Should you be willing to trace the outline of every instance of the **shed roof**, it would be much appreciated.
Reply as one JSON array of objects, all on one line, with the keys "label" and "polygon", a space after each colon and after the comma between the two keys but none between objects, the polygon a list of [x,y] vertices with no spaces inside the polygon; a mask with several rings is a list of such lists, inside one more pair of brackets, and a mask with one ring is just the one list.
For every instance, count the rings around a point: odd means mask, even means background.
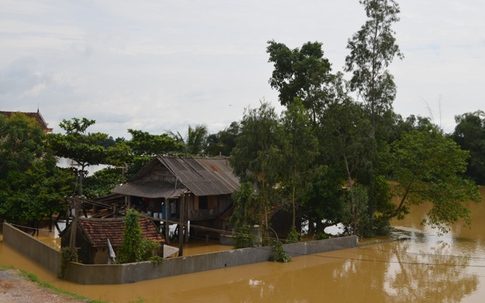
[{"label": "shed roof", "polygon": [[[197,158],[179,157],[159,156],[151,161],[136,174],[131,181],[112,190],[113,193],[151,198],[170,198],[179,197],[184,190],[188,190],[197,196],[203,196],[231,194],[239,188],[239,181],[229,164],[227,159],[221,158]],[[142,180],[142,177],[150,173],[151,169],[157,165],[163,165],[170,171],[177,180],[176,184],[164,182],[148,181]]]},{"label": "shed roof", "polygon": [[[123,240],[123,233],[125,228],[124,223],[124,218],[101,219],[83,218],[79,218],[78,224],[84,231],[89,240],[94,247],[108,247],[107,238],[113,246],[119,246]],[[165,241],[158,231],[154,223],[148,217],[140,217],[139,220],[142,231],[142,237],[160,243]]]}]

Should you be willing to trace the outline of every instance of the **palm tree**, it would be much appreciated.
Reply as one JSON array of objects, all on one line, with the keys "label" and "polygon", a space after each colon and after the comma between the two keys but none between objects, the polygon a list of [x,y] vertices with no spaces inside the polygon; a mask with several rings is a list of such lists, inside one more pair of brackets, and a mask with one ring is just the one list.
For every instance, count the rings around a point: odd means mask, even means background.
[{"label": "palm tree", "polygon": [[193,129],[189,124],[186,139],[178,132],[176,134],[172,132],[168,133],[172,138],[183,145],[183,149],[186,154],[193,155],[201,155],[205,152],[207,141],[208,133],[207,126],[203,125],[196,125]]}]

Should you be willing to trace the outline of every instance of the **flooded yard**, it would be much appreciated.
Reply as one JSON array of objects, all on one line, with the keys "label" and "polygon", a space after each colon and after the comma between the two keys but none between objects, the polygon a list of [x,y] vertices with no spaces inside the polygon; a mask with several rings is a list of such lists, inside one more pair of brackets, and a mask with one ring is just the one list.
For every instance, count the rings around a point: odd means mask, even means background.
[{"label": "flooded yard", "polygon": [[[293,258],[292,262],[285,264],[268,262],[172,277],[122,285],[87,286],[70,283],[60,280],[5,245],[0,245],[0,265],[10,265],[35,274],[42,280],[60,288],[94,299],[112,302],[130,302],[143,298],[145,302],[338,302],[482,302],[485,294],[485,204],[473,205],[472,229],[468,229],[460,224],[455,225],[448,234],[438,236],[435,230],[420,225],[427,206],[414,208],[406,220],[393,222],[396,229],[391,237],[372,239],[359,242],[361,247]],[[229,249],[230,247],[207,244],[203,241],[194,241],[184,248],[184,254],[204,253],[214,249]]]}]

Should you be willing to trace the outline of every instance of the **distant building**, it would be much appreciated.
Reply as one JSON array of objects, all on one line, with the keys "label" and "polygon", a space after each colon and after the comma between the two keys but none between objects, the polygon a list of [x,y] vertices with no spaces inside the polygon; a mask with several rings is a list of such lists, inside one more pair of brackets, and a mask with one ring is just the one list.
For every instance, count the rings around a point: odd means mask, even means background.
[{"label": "distant building", "polygon": [[45,133],[50,133],[54,130],[53,129],[48,127],[48,123],[46,123],[39,110],[36,111],[38,112],[24,112],[16,111],[18,112],[12,111],[0,111],[0,113],[8,118],[9,118],[14,114],[18,113],[23,114],[30,118],[34,119]]}]

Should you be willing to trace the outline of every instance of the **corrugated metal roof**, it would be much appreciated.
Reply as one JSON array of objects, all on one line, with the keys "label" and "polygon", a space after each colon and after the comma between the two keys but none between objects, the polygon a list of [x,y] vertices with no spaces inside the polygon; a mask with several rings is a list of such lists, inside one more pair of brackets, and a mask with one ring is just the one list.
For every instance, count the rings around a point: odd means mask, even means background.
[{"label": "corrugated metal roof", "polygon": [[137,181],[133,182],[129,182],[115,188],[111,192],[113,193],[132,196],[136,196],[148,198],[178,198],[183,192],[185,190],[180,188],[176,189],[173,184],[152,181],[150,182]]},{"label": "corrugated metal roof", "polygon": [[159,161],[169,169],[180,181],[189,190],[197,196],[219,195],[226,194],[231,194],[239,188],[239,181],[233,174],[232,169],[229,165],[227,159],[217,158],[191,158],[169,157],[158,157]]},{"label": "corrugated metal roof", "polygon": [[[231,194],[239,188],[239,181],[229,164],[227,159],[219,158],[189,158],[160,156],[151,161],[136,174],[131,181],[112,190],[113,193],[151,198],[172,198],[179,197],[185,188],[197,196],[202,196]],[[177,179],[177,184],[165,183],[153,181],[143,181],[143,177],[149,174],[152,169],[155,165],[164,165]]]}]

